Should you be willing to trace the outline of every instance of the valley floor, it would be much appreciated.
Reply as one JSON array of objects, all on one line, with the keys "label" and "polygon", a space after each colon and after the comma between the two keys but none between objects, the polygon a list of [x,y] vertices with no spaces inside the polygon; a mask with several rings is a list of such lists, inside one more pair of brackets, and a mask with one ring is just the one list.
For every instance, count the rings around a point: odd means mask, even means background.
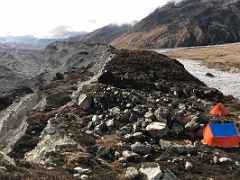
[{"label": "valley floor", "polygon": [[[240,93],[239,89],[240,83],[240,74],[236,73],[223,72],[215,69],[208,68],[204,66],[201,65],[200,62],[198,62],[190,60],[178,60],[184,65],[185,69],[191,73],[193,75],[205,83],[207,86],[218,89],[226,95],[232,95],[237,98],[240,98]],[[206,76],[207,73],[211,73],[214,77],[210,77]]]},{"label": "valley floor", "polygon": [[163,52],[164,54],[173,58],[185,59],[198,60],[205,65],[210,68],[213,68],[218,69],[222,71],[239,72],[240,72],[240,43],[231,43],[233,44],[229,44],[210,46],[198,47],[186,48],[182,48],[170,50],[168,50],[165,52]]}]

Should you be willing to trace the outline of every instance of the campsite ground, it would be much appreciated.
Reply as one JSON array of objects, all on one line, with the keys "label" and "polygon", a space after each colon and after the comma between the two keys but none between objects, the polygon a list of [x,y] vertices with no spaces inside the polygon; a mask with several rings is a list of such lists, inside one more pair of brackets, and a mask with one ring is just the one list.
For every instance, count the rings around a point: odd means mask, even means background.
[{"label": "campsite ground", "polygon": [[240,72],[240,43],[231,43],[233,44],[228,44],[211,46],[199,47],[189,48],[185,48],[177,50],[172,50],[162,53],[174,58],[185,59],[198,60],[202,62],[205,65],[210,68],[215,68],[223,71]]}]

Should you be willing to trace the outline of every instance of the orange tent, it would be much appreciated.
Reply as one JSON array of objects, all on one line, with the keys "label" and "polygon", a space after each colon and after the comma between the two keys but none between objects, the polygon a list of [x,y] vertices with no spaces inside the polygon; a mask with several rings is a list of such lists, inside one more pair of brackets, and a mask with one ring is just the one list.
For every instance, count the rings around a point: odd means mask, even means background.
[{"label": "orange tent", "polygon": [[213,123],[209,123],[203,130],[203,143],[209,145],[209,146],[228,147],[238,147],[239,145],[239,133],[237,128],[234,123],[218,123],[220,124]]},{"label": "orange tent", "polygon": [[218,103],[210,112],[211,115],[226,116],[227,114],[227,110],[222,103]]}]

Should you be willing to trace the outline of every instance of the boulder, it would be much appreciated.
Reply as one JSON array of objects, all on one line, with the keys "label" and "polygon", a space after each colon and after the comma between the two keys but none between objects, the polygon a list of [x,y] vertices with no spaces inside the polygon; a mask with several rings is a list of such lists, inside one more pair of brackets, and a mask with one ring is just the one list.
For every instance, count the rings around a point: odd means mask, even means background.
[{"label": "boulder", "polygon": [[139,142],[137,142],[131,145],[131,147],[132,151],[136,153],[145,155],[150,153],[151,152],[153,148],[152,149],[151,145],[146,145]]},{"label": "boulder", "polygon": [[219,162],[221,163],[233,161],[229,158],[225,157],[221,157],[220,159],[219,157]]},{"label": "boulder", "polygon": [[122,154],[123,158],[124,158],[129,162],[133,162],[133,163],[141,161],[140,160],[140,156],[137,154],[131,151],[125,150],[127,151],[123,151]]},{"label": "boulder", "polygon": [[86,110],[85,111],[90,109],[93,102],[93,100],[91,96],[86,94],[81,94],[78,99],[78,105],[82,110]]},{"label": "boulder", "polygon": [[160,179],[163,175],[163,173],[161,169],[160,168],[159,164],[151,162],[147,162],[149,163],[143,163],[140,169],[139,170],[142,174],[146,175],[147,179],[148,180],[160,180]]},{"label": "boulder", "polygon": [[192,131],[190,132],[194,131],[200,127],[200,124],[195,121],[195,119],[192,119],[192,120],[188,122],[185,126],[185,129],[188,131]]},{"label": "boulder", "polygon": [[169,129],[168,128],[166,124],[167,123],[157,122],[153,122],[146,127],[147,132],[153,137],[156,138],[160,138],[166,135],[167,134]]},{"label": "boulder", "polygon": [[209,72],[204,75],[207,77],[215,78],[213,77],[215,77],[211,72],[210,74]]},{"label": "boulder", "polygon": [[160,140],[159,143],[162,150],[165,150],[179,153],[180,154],[192,154],[197,152],[197,147],[189,144],[185,145],[178,144],[168,141],[164,140]]}]

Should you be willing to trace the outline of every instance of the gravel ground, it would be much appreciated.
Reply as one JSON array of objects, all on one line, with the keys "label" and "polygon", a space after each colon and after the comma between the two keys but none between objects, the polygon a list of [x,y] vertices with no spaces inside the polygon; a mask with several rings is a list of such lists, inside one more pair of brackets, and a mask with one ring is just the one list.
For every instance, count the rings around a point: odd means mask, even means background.
[{"label": "gravel ground", "polygon": [[[222,92],[226,95],[232,95],[235,97],[240,98],[240,93],[239,89],[240,83],[240,74],[224,72],[217,70],[208,68],[201,65],[200,62],[188,60],[179,60],[185,67],[187,71],[188,71],[203,82],[210,87],[216,88]],[[213,78],[209,77],[206,76],[206,73],[210,73],[214,75],[214,77]]]}]

